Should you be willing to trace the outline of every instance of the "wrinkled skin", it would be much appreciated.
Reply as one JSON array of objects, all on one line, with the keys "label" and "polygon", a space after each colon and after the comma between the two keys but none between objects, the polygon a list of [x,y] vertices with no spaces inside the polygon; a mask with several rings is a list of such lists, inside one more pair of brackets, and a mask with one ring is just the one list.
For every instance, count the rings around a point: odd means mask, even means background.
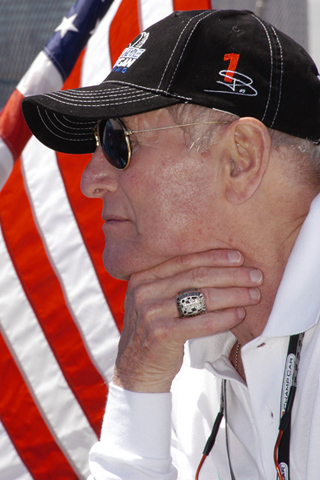
[{"label": "wrinkled skin", "polygon": [[[161,392],[169,390],[173,379],[181,367],[184,345],[188,339],[214,334],[231,329],[245,318],[245,306],[258,304],[260,297],[258,286],[262,283],[262,274],[255,269],[243,266],[244,258],[240,253],[233,250],[226,239],[224,223],[224,212],[220,205],[223,193],[222,168],[219,162],[214,161],[215,154],[219,159],[222,153],[219,143],[213,153],[186,152],[183,128],[159,132],[140,133],[131,137],[133,154],[130,166],[124,171],[117,170],[108,164],[101,149],[97,149],[84,173],[81,190],[89,197],[100,197],[103,201],[104,232],[106,241],[104,261],[107,270],[115,277],[129,280],[125,304],[124,330],[121,337],[115,371],[114,383],[130,390],[146,392]],[[206,301],[207,313],[191,318],[179,318],[176,303],[177,292],[190,288],[201,288]],[[137,130],[169,125],[173,123],[166,109],[153,112],[124,119],[125,125],[132,130]]]}]

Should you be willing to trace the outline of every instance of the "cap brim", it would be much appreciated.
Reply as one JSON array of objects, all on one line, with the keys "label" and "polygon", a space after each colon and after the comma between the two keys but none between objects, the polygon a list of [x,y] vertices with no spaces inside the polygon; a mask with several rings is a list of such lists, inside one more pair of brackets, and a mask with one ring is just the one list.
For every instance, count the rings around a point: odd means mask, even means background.
[{"label": "cap brim", "polygon": [[92,129],[99,120],[106,118],[129,116],[150,111],[180,103],[180,99],[148,90],[138,88],[125,84],[106,81],[99,85],[70,90],[61,91],[40,95],[25,98],[22,103],[23,114],[30,129],[37,138],[48,147],[60,152],[78,154],[94,152],[96,146]]}]

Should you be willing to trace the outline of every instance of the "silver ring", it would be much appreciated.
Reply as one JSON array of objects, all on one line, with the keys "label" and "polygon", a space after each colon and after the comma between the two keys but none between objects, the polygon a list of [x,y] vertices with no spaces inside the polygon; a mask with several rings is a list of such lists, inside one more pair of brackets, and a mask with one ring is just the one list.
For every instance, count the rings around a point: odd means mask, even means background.
[{"label": "silver ring", "polygon": [[177,306],[180,317],[186,317],[195,316],[206,312],[206,307],[205,300],[203,294],[199,290],[195,289],[190,289],[179,292],[176,299]]}]

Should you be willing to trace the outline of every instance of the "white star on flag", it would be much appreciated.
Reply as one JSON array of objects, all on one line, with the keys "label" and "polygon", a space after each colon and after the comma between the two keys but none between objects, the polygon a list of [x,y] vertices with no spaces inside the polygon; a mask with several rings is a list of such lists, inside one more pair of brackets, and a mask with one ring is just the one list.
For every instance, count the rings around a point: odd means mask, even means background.
[{"label": "white star on flag", "polygon": [[73,23],[75,19],[77,16],[77,14],[75,14],[68,18],[66,17],[64,17],[61,23],[55,30],[55,32],[60,31],[61,33],[61,38],[63,38],[66,34],[69,31],[73,31],[77,32],[79,31],[77,27],[75,27]]}]

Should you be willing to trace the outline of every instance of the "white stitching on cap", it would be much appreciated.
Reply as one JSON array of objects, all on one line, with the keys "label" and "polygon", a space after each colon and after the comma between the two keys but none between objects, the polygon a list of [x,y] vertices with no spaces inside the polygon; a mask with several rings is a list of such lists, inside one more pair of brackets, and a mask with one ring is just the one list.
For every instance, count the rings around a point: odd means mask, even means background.
[{"label": "white stitching on cap", "polygon": [[63,91],[59,92],[55,92],[47,94],[46,96],[62,103],[70,104],[71,106],[72,103],[65,102],[65,99],[70,101],[70,99],[74,99],[75,102],[74,105],[79,105],[79,100],[83,100],[81,105],[86,105],[86,103],[92,104],[97,103],[100,105],[101,100],[112,100],[114,96],[115,100],[127,100],[131,98],[145,97],[152,94],[152,92],[134,92],[129,95],[125,92],[130,92],[130,87],[125,88],[121,87],[123,88],[116,89],[121,92],[120,96],[118,92],[112,94],[109,90],[108,94],[104,93],[97,94],[97,93],[91,91],[81,93],[76,90],[65,93]]},{"label": "white stitching on cap", "polygon": [[[59,135],[55,132],[53,131],[49,128],[49,124],[46,123],[42,115],[40,108],[37,105],[38,114],[40,119],[47,130],[54,136],[63,140],[73,141],[80,142],[78,141],[83,141],[88,142],[89,139],[90,141],[90,137],[83,138],[71,139],[68,137],[64,137]],[[48,116],[47,111],[45,111],[47,118],[50,120]],[[61,130],[59,129],[61,132],[66,133]],[[51,123],[54,125],[52,122]]]},{"label": "white stitching on cap", "polygon": [[[70,101],[68,102],[59,98],[60,97],[56,97],[55,100],[56,101],[65,105],[78,106],[83,106],[87,107],[91,105],[90,104],[94,107],[96,107],[97,106],[92,103],[97,103],[98,107],[103,107],[117,105],[123,104],[123,100],[121,103],[121,98],[117,98],[118,102],[114,101],[108,103],[94,102],[92,100],[84,101],[83,100],[81,104],[80,102],[75,100],[74,102]],[[141,95],[136,95],[133,100],[128,100],[129,97],[125,98],[127,104],[128,103],[132,103],[136,102],[140,100],[147,100],[157,96],[158,95],[144,94],[139,94]],[[138,98],[141,97],[143,98]]]},{"label": "white stitching on cap", "polygon": [[271,124],[271,127],[273,127],[275,121],[280,107],[282,92],[283,73],[284,71],[283,66],[284,68],[283,53],[282,46],[279,38],[273,26],[271,26],[271,27],[276,38],[278,42],[280,50],[281,66],[280,84],[279,93],[278,103],[275,114],[273,120]]},{"label": "white stitching on cap", "polygon": [[[61,125],[69,129],[70,130],[80,130],[84,131],[87,130],[91,132],[89,133],[92,133],[92,129],[95,124],[94,122],[89,122],[85,123],[79,122],[80,123],[75,122],[71,122],[75,125],[77,125],[77,127],[78,128],[69,126],[67,123],[63,123],[61,119],[63,119],[69,122],[68,118],[62,115],[60,119],[55,112],[51,112],[56,121]],[[58,130],[58,127],[51,121],[52,124],[55,125]],[[50,118],[47,114],[47,116],[50,121]],[[75,134],[77,133],[73,133],[71,134]]]},{"label": "white stitching on cap", "polygon": [[[77,90],[73,90],[53,92],[48,93],[47,96],[54,98],[58,97],[67,98],[73,97],[77,98],[81,97],[85,98],[89,98],[94,96],[96,98],[105,98],[110,96],[114,96],[118,95],[118,92],[123,95],[130,89],[129,85],[128,87],[120,87],[113,90],[109,90],[107,96],[105,91],[100,92],[95,90],[85,91]],[[109,95],[109,92],[113,92],[113,91],[116,93],[110,93]],[[123,94],[121,93],[124,92]]]},{"label": "white stitching on cap", "polygon": [[142,96],[146,97],[146,93],[141,93],[137,94],[130,94],[112,95],[114,94],[108,95],[103,95],[87,97],[80,97],[71,95],[58,97],[54,97],[58,100],[62,99],[61,100],[63,101],[64,99],[69,100],[73,98],[76,103],[76,105],[79,104],[79,101],[82,101],[84,106],[86,103],[93,104],[100,104],[98,103],[104,100],[106,100],[112,101],[113,100],[122,100],[126,101],[128,99],[133,98],[137,98]]},{"label": "white stitching on cap", "polygon": [[[150,90],[142,86],[133,84],[126,82],[124,82],[117,80],[117,83],[123,83],[139,89],[144,91],[148,91]],[[186,101],[190,101],[193,99],[190,97],[186,97],[179,95],[170,93],[170,97],[182,99]],[[150,93],[152,93],[163,94],[167,96],[168,94],[168,92],[164,90],[157,88],[151,91]],[[107,82],[114,83],[113,79]]]},{"label": "white stitching on cap", "polygon": [[[76,130],[73,128],[68,126],[68,125],[61,123],[63,122],[59,120],[59,124],[62,126],[66,127],[66,129],[62,130],[63,129],[59,128],[58,124],[53,122],[53,120],[49,117],[48,112],[48,110],[45,110],[45,112],[48,122],[53,126],[59,131],[61,132],[69,135],[84,136],[89,132],[87,132],[82,131],[85,129],[81,129],[81,133],[68,132],[70,131],[68,130]],[[53,112],[52,111],[53,116],[57,121],[58,119],[55,113]],[[86,129],[90,131],[90,134],[92,134],[92,129]]]},{"label": "white stitching on cap", "polygon": [[177,63],[169,84],[168,85],[168,89],[169,89],[172,83],[177,70],[181,61],[182,57],[184,53],[188,43],[194,31],[200,22],[205,19],[209,16],[215,13],[216,12],[210,12],[207,14],[202,14],[203,18],[200,18],[193,28],[189,35],[189,36],[185,44],[179,59]]},{"label": "white stitching on cap", "polygon": [[[160,89],[160,86],[163,80],[165,74],[171,61],[173,55],[182,35],[188,26],[193,20],[199,16],[203,17],[205,15],[204,19],[205,18],[214,12],[210,12],[209,14],[202,12],[202,13],[193,18],[190,19],[181,32],[172,51],[172,52],[163,72],[162,76],[158,85],[158,89]],[[186,43],[188,43],[189,39],[199,22],[203,18],[201,18],[194,27],[191,33],[190,34],[188,39]],[[171,79],[169,84],[168,87],[169,88],[173,80],[177,67],[176,68]],[[186,44],[181,55],[179,59],[178,63],[178,65],[180,61],[184,51],[186,47]]]},{"label": "white stitching on cap", "polygon": [[265,26],[258,17],[253,14],[252,13],[252,17],[254,17],[262,26],[265,31],[268,40],[270,52],[271,66],[270,78],[269,85],[269,93],[264,114],[261,120],[262,121],[264,121],[266,115],[268,110],[271,96],[272,81],[273,71],[273,55],[271,42],[269,34]]},{"label": "white stitching on cap", "polygon": [[[78,125],[79,127],[88,125],[95,126],[96,122],[97,121],[88,122],[82,121],[84,122],[79,121],[79,122],[75,120],[74,122],[71,118],[64,116],[66,115],[61,115],[61,119],[62,117],[67,123],[64,124],[67,126],[70,124]],[[72,128],[71,126],[68,128]],[[92,127],[87,127],[90,128]]]},{"label": "white stitching on cap", "polygon": [[158,85],[158,89],[159,89],[161,84],[163,80],[163,78],[167,70],[169,64],[171,60],[175,50],[183,33],[188,26],[189,24],[193,19],[190,19],[181,32],[178,38],[170,56],[165,67],[162,75]]},{"label": "white stitching on cap", "polygon": [[124,95],[114,96],[111,99],[109,96],[105,96],[97,98],[87,98],[89,99],[84,98],[78,99],[80,98],[73,95],[69,95],[66,97],[61,96],[57,96],[53,99],[56,101],[68,105],[77,105],[81,106],[94,105],[96,104],[101,105],[100,101],[104,100],[109,101],[108,105],[111,104],[113,100],[117,101],[122,100],[128,100],[132,98],[137,98],[142,97],[146,98],[151,95],[150,93],[146,94],[147,93],[141,93],[137,95],[130,95],[126,96]]}]

